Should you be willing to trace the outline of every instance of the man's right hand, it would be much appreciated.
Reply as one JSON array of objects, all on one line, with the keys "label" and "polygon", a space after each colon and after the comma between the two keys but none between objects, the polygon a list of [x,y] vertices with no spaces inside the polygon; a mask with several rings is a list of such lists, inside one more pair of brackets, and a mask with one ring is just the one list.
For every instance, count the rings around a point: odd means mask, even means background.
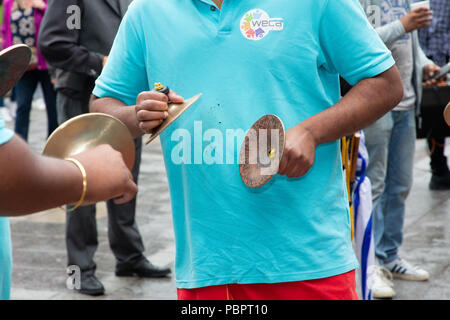
[{"label": "man's right hand", "polygon": [[406,32],[409,33],[415,30],[422,28],[429,27],[432,20],[432,11],[426,8],[418,8],[413,10],[401,18],[402,23]]},{"label": "man's right hand", "polygon": [[138,95],[135,108],[138,126],[143,133],[151,133],[152,130],[160,125],[168,116],[168,104],[169,100],[174,103],[183,103],[184,99],[172,90],[168,93],[168,96],[160,92],[152,91],[143,92]]},{"label": "man's right hand", "polygon": [[113,199],[115,203],[122,204],[131,201],[135,196],[138,190],[131,173],[124,163],[121,153],[115,150],[110,145],[102,145],[95,148],[72,157],[80,161],[85,168],[87,179],[87,190],[85,198],[85,202],[92,203]]}]

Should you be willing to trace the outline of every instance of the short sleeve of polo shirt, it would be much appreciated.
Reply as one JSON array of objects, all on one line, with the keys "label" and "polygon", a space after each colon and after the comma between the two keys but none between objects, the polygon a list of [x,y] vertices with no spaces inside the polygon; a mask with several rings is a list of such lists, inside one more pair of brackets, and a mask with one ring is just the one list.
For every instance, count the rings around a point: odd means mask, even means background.
[{"label": "short sleeve of polo shirt", "polygon": [[5,129],[5,124],[4,120],[0,117],[0,146],[5,143],[7,142],[13,137],[14,133],[14,132],[6,128]]},{"label": "short sleeve of polo shirt", "polygon": [[[127,105],[132,105],[136,104],[136,98],[139,93],[149,90],[148,86],[147,71],[145,64],[145,56],[143,35],[140,31],[137,21],[132,18],[137,18],[136,10],[133,10],[133,3],[132,3],[122,21],[106,64],[101,75],[96,82],[96,86],[93,91],[93,95],[100,97],[109,97],[117,99],[123,102]],[[120,70],[116,69],[120,65]]]},{"label": "short sleeve of polo shirt", "polygon": [[348,0],[344,1],[328,0],[325,4],[320,24],[319,35],[320,42],[324,59],[322,66],[333,73],[338,73],[351,84],[354,85],[363,79],[373,77],[379,75],[393,66],[395,62],[390,52],[371,25],[370,24],[358,0]]}]

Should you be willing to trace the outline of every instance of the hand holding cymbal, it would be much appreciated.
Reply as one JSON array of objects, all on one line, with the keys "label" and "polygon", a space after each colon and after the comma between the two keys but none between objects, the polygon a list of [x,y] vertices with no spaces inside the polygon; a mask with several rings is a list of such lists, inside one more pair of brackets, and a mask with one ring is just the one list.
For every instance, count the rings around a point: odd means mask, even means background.
[{"label": "hand holding cymbal", "polygon": [[140,128],[145,132],[151,134],[150,138],[147,140],[146,144],[148,144],[161,134],[166,129],[200,98],[202,94],[199,94],[189,99],[185,100],[176,93],[160,83],[156,83],[153,91],[141,93],[138,97],[137,116]]},{"label": "hand holding cymbal", "polygon": [[274,115],[266,115],[261,118],[252,126],[247,135],[241,148],[239,167],[242,180],[248,187],[255,188],[261,187],[270,181],[275,174],[285,175],[290,178],[300,177],[307,173],[314,164],[316,143],[308,130],[298,125],[286,131],[283,123],[281,119]]},{"label": "hand holding cymbal", "polygon": [[[128,173],[134,167],[135,153],[135,148],[134,141],[127,127],[119,120],[112,116],[100,113],[88,113],[73,118],[65,122],[54,131],[48,139],[43,152],[44,155],[61,159],[76,158],[82,162],[89,164],[93,157],[100,154],[104,159],[93,166],[92,170],[86,167],[86,171],[92,172],[92,174],[87,173],[88,177],[88,188],[86,198],[80,205],[86,205],[91,204],[93,200],[99,199],[103,196],[92,189],[92,185],[100,185],[109,179],[110,188],[99,188],[99,191],[107,189],[106,191],[115,193],[114,196],[120,195],[120,188],[113,181],[122,181],[117,179],[117,174],[107,173],[112,170],[116,170],[119,173],[124,172],[117,163],[124,163],[128,169]],[[116,203],[121,203],[126,202],[133,197],[133,187],[129,180],[126,185],[122,185],[125,189],[120,199],[116,199]],[[118,155],[112,152],[111,148],[119,152],[122,156],[122,162],[112,159]],[[105,149],[105,145],[110,146],[103,151],[105,152],[89,153],[92,149],[97,149],[101,146]],[[100,173],[106,173],[102,176],[109,178],[95,179],[89,178],[93,176],[100,176]],[[127,176],[125,176],[123,181],[127,180]]]},{"label": "hand holding cymbal", "polygon": [[285,175],[290,178],[297,178],[306,174],[314,164],[316,144],[314,138],[310,132],[300,124],[287,131],[286,136],[286,140],[284,153],[280,163],[278,174]]}]

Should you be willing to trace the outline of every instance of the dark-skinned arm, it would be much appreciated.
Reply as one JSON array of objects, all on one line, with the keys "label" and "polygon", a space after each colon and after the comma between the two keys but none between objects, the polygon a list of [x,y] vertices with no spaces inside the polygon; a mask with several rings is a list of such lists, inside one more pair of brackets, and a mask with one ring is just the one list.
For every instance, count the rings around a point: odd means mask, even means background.
[{"label": "dark-skinned arm", "polygon": [[287,131],[285,151],[280,163],[279,174],[291,177],[299,177],[304,175],[311,169],[315,159],[315,149],[319,145],[340,139],[340,138],[365,128],[377,120],[397,105],[403,97],[403,88],[398,68],[394,66],[376,77],[365,79],[356,84],[338,103],[318,114],[309,118]]},{"label": "dark-skinned arm", "polygon": [[[42,156],[33,152],[21,138],[15,136],[8,142],[0,146],[0,169],[2,167],[0,183],[0,216],[14,216],[23,215],[48,209],[67,204],[78,202],[82,193],[82,186],[83,178],[80,170],[73,162]],[[87,178],[87,190],[85,200],[90,203],[116,198],[116,203],[124,203],[133,199],[137,191],[131,173],[125,165],[121,154],[107,145],[103,145],[73,157],[79,161],[85,169]]]}]

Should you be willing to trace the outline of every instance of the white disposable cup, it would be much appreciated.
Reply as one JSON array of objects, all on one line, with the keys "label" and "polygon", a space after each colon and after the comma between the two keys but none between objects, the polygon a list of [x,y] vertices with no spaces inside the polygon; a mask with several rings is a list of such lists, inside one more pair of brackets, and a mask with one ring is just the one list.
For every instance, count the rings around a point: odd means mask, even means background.
[{"label": "white disposable cup", "polygon": [[425,8],[429,10],[430,10],[430,1],[428,0],[426,1],[422,1],[416,2],[411,4],[411,11],[420,8]]}]

